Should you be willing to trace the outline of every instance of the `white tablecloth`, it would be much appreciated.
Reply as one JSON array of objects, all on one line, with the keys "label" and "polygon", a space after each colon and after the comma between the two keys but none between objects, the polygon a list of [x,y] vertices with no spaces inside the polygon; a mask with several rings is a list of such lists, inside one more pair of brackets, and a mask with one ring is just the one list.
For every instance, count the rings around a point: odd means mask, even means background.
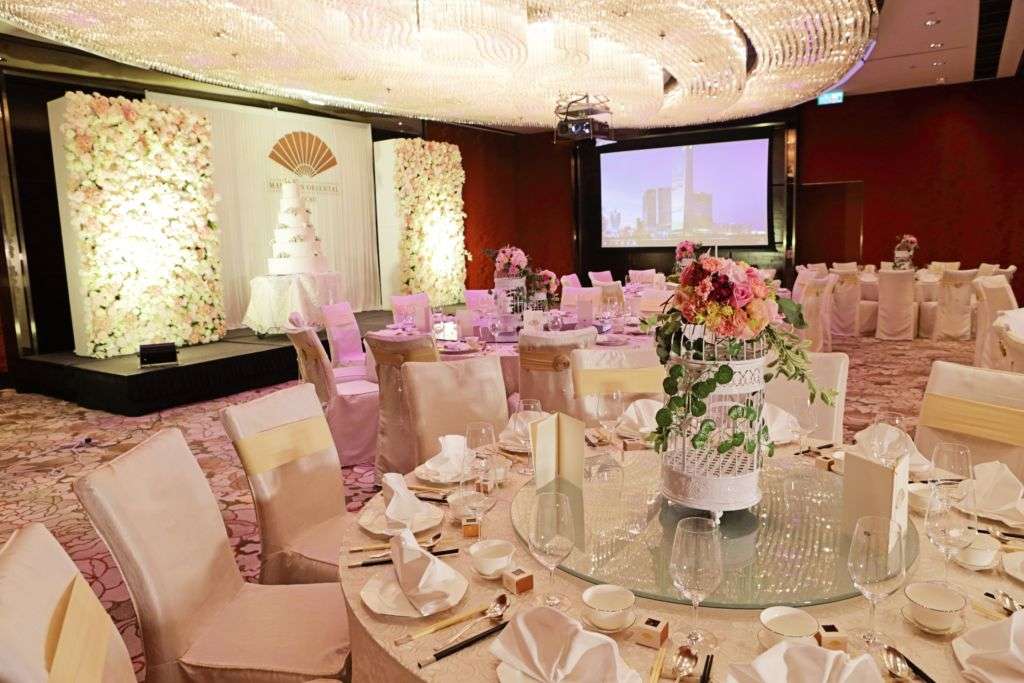
[{"label": "white tablecloth", "polygon": [[1016,335],[1024,337],[1024,308],[1021,308],[1004,312],[996,318],[995,324],[1006,328]]},{"label": "white tablecloth", "polygon": [[[919,277],[915,282],[915,300],[919,303],[937,301],[938,295],[939,277]],[[861,299],[869,301],[878,301],[878,279],[875,273],[864,273],[860,275],[861,289]]]},{"label": "white tablecloth", "polygon": [[324,327],[321,306],[337,302],[339,298],[341,275],[335,271],[316,274],[277,275],[257,276],[250,281],[250,301],[242,323],[260,334],[273,334],[282,333],[292,312],[299,312],[308,324],[320,328]]}]

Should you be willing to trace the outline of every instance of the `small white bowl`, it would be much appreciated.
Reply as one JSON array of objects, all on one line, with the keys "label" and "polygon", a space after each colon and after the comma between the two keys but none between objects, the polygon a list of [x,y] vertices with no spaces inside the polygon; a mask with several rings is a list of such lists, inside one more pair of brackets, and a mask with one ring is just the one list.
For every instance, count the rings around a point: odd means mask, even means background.
[{"label": "small white bowl", "polygon": [[913,483],[908,485],[908,501],[911,508],[915,511],[924,514],[928,509],[931,499],[931,485],[927,483]]},{"label": "small white bowl", "polygon": [[954,589],[940,582],[928,581],[911,583],[905,587],[904,592],[910,603],[910,614],[916,622],[933,631],[948,631],[956,625],[966,605],[966,598]]},{"label": "small white bowl", "polygon": [[480,541],[471,545],[468,551],[473,568],[481,575],[487,577],[494,577],[510,565],[515,551],[515,546],[509,541],[494,539]]},{"label": "small white bowl", "polygon": [[807,612],[797,608],[786,606],[774,606],[762,610],[759,618],[764,631],[762,642],[770,648],[779,642],[786,641],[813,643],[820,627],[817,619]]},{"label": "small white bowl", "polygon": [[634,619],[633,609],[637,598],[629,589],[614,584],[601,584],[590,587],[582,593],[582,600],[584,604],[584,615],[588,621],[598,628],[608,631],[614,631],[622,629],[630,625]]},{"label": "small white bowl", "polygon": [[958,560],[965,564],[977,567],[988,567],[994,563],[1001,548],[999,541],[987,534],[981,534],[979,533],[968,547],[960,551],[957,556]]}]

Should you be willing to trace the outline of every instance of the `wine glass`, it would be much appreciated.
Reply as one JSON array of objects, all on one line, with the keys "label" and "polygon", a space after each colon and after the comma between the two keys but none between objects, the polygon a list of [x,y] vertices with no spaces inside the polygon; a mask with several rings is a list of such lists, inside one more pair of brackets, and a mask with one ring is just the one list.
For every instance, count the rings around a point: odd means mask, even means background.
[{"label": "wine glass", "polygon": [[461,496],[460,501],[462,506],[469,515],[478,517],[482,521],[485,514],[494,504],[493,495],[500,480],[497,456],[493,451],[496,442],[492,424],[484,422],[469,422],[466,428],[466,449],[460,485]]},{"label": "wine glass", "polygon": [[809,438],[818,427],[818,417],[817,412],[811,403],[808,395],[802,393],[792,400],[793,416],[795,420],[795,428],[799,441],[799,453],[805,453],[811,450],[809,444]]},{"label": "wine glass", "polygon": [[[908,455],[904,439],[893,440],[887,445],[876,439],[872,444],[873,456],[887,466],[893,466],[898,463],[900,459]],[[876,414],[873,425],[888,425],[906,434],[908,426],[906,418],[901,414],[891,411],[880,411]]]},{"label": "wine glass", "polygon": [[622,393],[618,390],[613,390],[600,396],[599,399],[598,421],[602,428],[604,438],[607,442],[610,449],[614,451],[614,446],[613,444],[616,428],[623,411],[622,402]]},{"label": "wine glass", "polygon": [[552,311],[548,316],[547,323],[549,331],[558,331],[562,329],[562,320],[561,313],[557,311]]},{"label": "wine glass", "polygon": [[932,453],[930,478],[934,480],[946,478],[954,478],[973,479],[973,465],[970,450],[966,445],[953,442],[939,442],[934,447]]},{"label": "wine glass", "polygon": [[514,467],[514,472],[524,476],[533,476],[535,472],[533,464],[533,450],[530,429],[530,424],[541,417],[542,410],[540,401],[535,399],[520,399],[517,412],[513,415],[513,426],[520,443],[524,443],[528,449],[528,457]]},{"label": "wine glass", "polygon": [[925,526],[928,537],[944,557],[944,565],[943,582],[949,585],[949,564],[951,559],[961,551],[971,545],[977,534],[977,518],[974,502],[974,481],[969,479],[961,482],[937,481],[933,482],[928,507],[925,514]]},{"label": "wine glass", "polygon": [[497,342],[499,333],[501,330],[501,322],[499,314],[496,313],[488,318],[488,329],[491,333],[492,341]]},{"label": "wine glass", "polygon": [[435,339],[439,339],[444,335],[445,320],[445,316],[443,308],[439,306],[434,306],[431,310],[431,320],[433,335]]},{"label": "wine glass", "polygon": [[548,592],[541,598],[540,603],[546,606],[564,611],[570,607],[569,599],[555,590],[555,568],[570,555],[573,549],[574,526],[573,515],[569,499],[565,494],[553,492],[543,492],[536,495],[531,513],[528,531],[528,544],[531,553],[538,562],[548,569],[549,579]]},{"label": "wine glass", "polygon": [[874,516],[865,516],[858,519],[851,541],[848,557],[848,570],[853,584],[869,602],[870,607],[868,627],[857,632],[869,650],[883,646],[885,638],[876,630],[875,617],[877,604],[897,591],[905,581],[906,573],[904,554],[904,538],[901,526],[888,518]]},{"label": "wine glass", "polygon": [[723,577],[720,530],[714,520],[706,517],[688,517],[680,520],[677,525],[673,542],[670,568],[673,584],[679,593],[693,604],[693,623],[690,631],[685,634],[685,639],[692,648],[713,649],[718,641],[713,634],[699,628],[699,604],[718,587]]}]

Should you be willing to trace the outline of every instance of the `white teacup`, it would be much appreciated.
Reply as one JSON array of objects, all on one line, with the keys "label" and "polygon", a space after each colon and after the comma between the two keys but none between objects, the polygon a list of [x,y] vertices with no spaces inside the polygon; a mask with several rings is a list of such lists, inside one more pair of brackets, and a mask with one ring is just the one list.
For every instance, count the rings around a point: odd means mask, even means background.
[{"label": "white teacup", "polygon": [[955,626],[966,604],[966,598],[954,589],[944,584],[933,581],[909,583],[903,591],[910,602],[911,615],[917,623],[929,629],[937,631],[947,631]]},{"label": "white teacup", "polygon": [[998,540],[987,534],[981,534],[979,533],[968,547],[960,551],[957,556],[960,561],[976,567],[987,567],[993,564],[1000,549],[1001,545]]},{"label": "white teacup", "polygon": [[592,586],[583,592],[584,614],[591,624],[601,629],[611,631],[622,629],[628,627],[634,619],[633,609],[637,598],[629,589],[613,584],[600,584]]},{"label": "white teacup", "polygon": [[814,643],[819,627],[817,619],[807,612],[797,608],[786,606],[774,606],[763,610],[760,614],[760,622],[764,630],[764,635],[768,642],[764,643],[767,647],[771,647],[780,642],[785,641]]},{"label": "white teacup", "polygon": [[515,551],[515,546],[510,542],[503,540],[485,540],[474,543],[468,550],[473,568],[483,576],[494,576],[509,566]]},{"label": "white teacup", "polygon": [[924,514],[928,509],[931,499],[931,492],[932,488],[931,484],[925,483],[913,483],[908,485],[908,501],[911,508],[916,511]]}]

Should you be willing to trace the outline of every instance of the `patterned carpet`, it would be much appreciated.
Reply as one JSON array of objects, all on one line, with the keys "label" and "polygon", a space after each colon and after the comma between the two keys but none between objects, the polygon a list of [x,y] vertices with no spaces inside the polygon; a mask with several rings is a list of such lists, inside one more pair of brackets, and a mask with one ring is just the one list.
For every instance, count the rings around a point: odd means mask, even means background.
[{"label": "patterned carpet", "polygon": [[[0,389],[0,544],[18,527],[32,520],[46,524],[70,553],[115,620],[126,641],[141,679],[144,668],[141,643],[132,607],[118,570],[71,492],[71,482],[104,462],[109,461],[160,429],[175,426],[182,430],[217,496],[242,574],[250,581],[258,574],[259,537],[250,496],[243,471],[216,414],[221,407],[264,395],[279,387],[271,387],[222,399],[181,407],[144,417],[128,418],[91,410],[55,399]],[[915,417],[932,362],[938,359],[970,364],[973,346],[968,342],[890,342],[871,339],[836,339],[834,348],[852,356],[846,408],[847,435],[865,427],[877,411],[887,407]],[[372,466],[345,470],[349,510],[356,510],[374,493]]]}]

